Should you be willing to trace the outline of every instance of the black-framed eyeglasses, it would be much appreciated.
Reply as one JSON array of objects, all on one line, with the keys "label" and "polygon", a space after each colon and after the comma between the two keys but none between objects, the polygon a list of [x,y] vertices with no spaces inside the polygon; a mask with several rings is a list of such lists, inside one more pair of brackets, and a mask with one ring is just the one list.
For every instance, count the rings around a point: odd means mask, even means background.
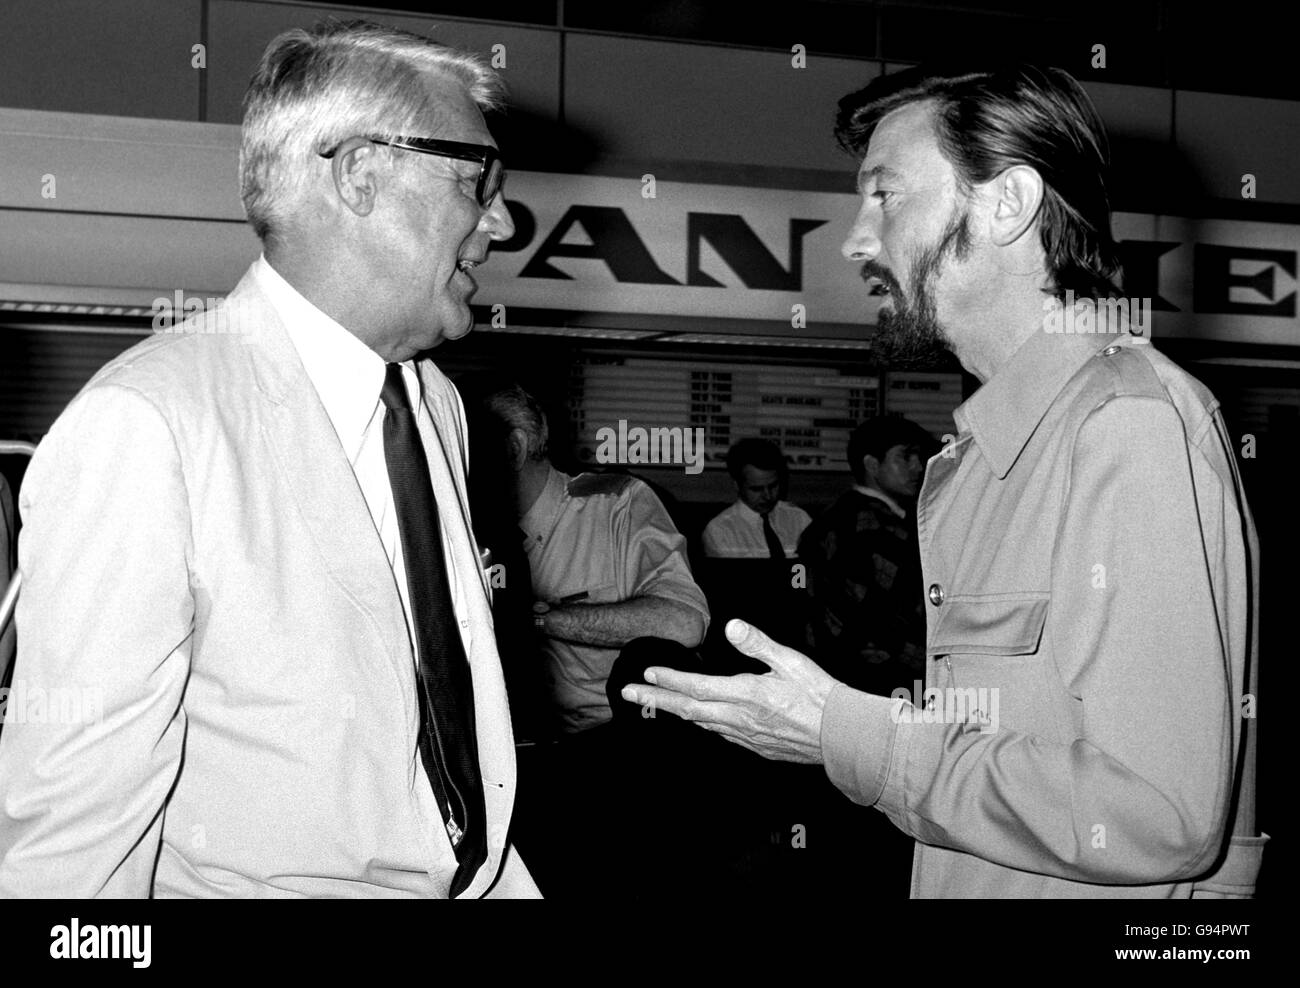
[{"label": "black-framed eyeglasses", "polygon": [[[485,209],[489,207],[503,187],[505,172],[502,160],[496,148],[486,145],[436,139],[398,136],[391,139],[372,137],[365,138],[374,143],[431,155],[478,162],[480,166],[476,186],[476,198],[480,206]],[[324,158],[332,158],[338,150],[337,146],[318,153]]]}]

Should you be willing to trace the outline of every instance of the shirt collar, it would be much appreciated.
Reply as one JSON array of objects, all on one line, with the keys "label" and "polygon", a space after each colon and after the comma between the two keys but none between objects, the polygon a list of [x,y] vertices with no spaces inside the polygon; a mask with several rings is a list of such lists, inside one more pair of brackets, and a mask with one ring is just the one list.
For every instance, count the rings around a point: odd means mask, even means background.
[{"label": "shirt collar", "polygon": [[[377,412],[387,364],[376,352],[305,298],[272,267],[263,254],[254,265],[254,272],[262,288],[277,310],[350,462],[355,462],[365,434]],[[410,360],[401,365],[413,408],[419,408],[419,379]]]},{"label": "shirt collar", "polygon": [[548,464],[549,472],[545,486],[534,503],[520,520],[519,525],[529,543],[542,541],[550,532],[555,513],[566,492],[567,476]]},{"label": "shirt collar", "polygon": [[893,499],[880,490],[862,485],[854,484],[853,489],[867,496],[878,499],[893,511],[899,518],[906,518],[906,511]]},{"label": "shirt collar", "polygon": [[994,376],[953,412],[959,432],[971,434],[998,478],[1005,477],[1054,401],[1075,373],[1101,348],[1130,339],[1126,334],[1071,334],[1049,333],[1040,328],[1032,334]]}]

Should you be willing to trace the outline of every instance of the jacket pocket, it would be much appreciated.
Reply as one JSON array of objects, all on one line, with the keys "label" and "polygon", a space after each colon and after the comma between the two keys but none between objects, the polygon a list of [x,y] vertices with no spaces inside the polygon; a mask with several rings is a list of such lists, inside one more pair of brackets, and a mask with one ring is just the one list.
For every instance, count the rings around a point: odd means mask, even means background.
[{"label": "jacket pocket", "polygon": [[980,708],[988,712],[991,723],[981,727],[986,734],[1004,727],[1064,744],[1076,736],[1081,717],[1077,702],[1059,684],[1049,649],[1044,648],[1043,636],[1050,602],[1047,592],[1035,593],[997,594],[946,600],[938,609],[942,613],[930,636],[927,651],[932,660],[943,659],[940,665],[929,670],[931,684],[952,689],[955,698],[966,697],[968,708],[972,694]]},{"label": "jacket pocket", "polygon": [[927,654],[933,656],[964,654],[979,655],[1028,655],[1038,650],[1047,614],[1049,599],[1046,593],[1033,594],[1004,594],[949,599],[938,608],[939,614],[928,641]]}]

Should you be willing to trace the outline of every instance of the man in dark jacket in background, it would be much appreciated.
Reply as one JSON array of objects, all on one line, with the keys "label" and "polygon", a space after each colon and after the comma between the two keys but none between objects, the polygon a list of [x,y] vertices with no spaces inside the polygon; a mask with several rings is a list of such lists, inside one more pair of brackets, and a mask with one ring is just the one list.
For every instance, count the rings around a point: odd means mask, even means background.
[{"label": "man in dark jacket in background", "polygon": [[924,473],[924,462],[936,443],[920,425],[899,416],[879,416],[861,423],[850,436],[847,457],[854,484],[808,527],[800,540],[799,557],[808,567],[810,596],[809,643],[819,664],[838,679],[862,691],[889,696],[898,687],[912,688],[914,680],[924,678],[925,634],[924,599],[914,506]]}]

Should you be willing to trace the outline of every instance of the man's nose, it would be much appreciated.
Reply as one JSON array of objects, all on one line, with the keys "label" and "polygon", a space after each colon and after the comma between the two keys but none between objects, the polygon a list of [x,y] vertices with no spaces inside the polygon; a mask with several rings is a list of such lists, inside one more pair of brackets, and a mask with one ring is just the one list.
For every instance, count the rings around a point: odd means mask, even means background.
[{"label": "man's nose", "polygon": [[841,248],[842,255],[849,261],[860,262],[875,259],[879,253],[881,245],[876,230],[876,220],[868,214],[868,210],[865,205],[856,218],[847,238]]},{"label": "man's nose", "polygon": [[480,223],[488,233],[491,240],[496,241],[506,241],[513,237],[516,228],[505,202],[504,191],[498,193],[484,213]]}]

